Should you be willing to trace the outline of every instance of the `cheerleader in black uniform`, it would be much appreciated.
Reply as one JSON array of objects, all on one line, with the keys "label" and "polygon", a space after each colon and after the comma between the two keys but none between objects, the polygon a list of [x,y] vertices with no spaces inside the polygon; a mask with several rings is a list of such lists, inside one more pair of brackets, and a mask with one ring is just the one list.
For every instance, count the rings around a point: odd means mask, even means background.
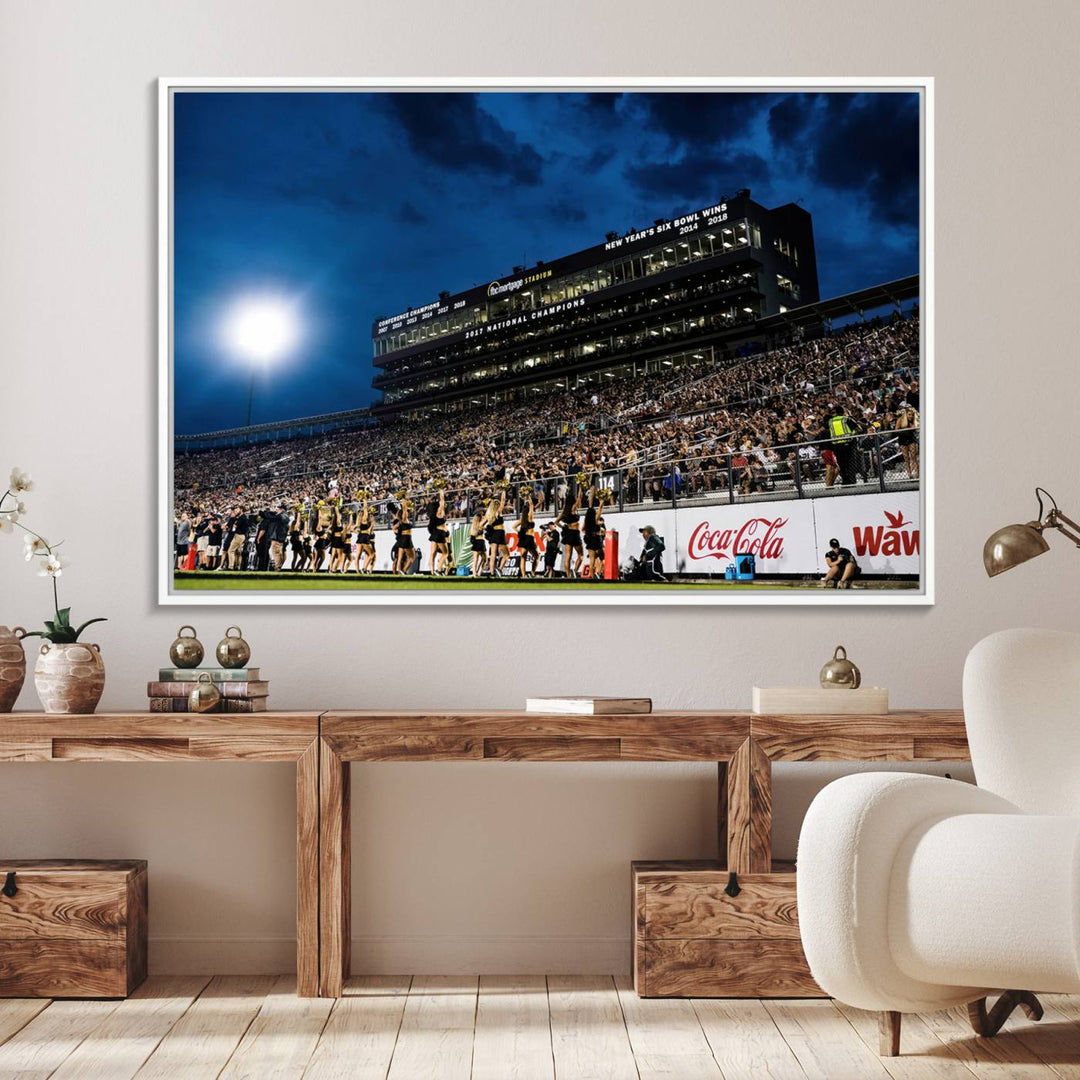
[{"label": "cheerleader in black uniform", "polygon": [[363,573],[371,573],[374,567],[375,558],[374,517],[368,501],[365,497],[357,523],[356,543],[359,555],[358,564],[358,572]]},{"label": "cheerleader in black uniform", "polygon": [[415,550],[412,535],[413,523],[411,519],[411,505],[407,499],[402,498],[394,528],[397,538],[397,546],[398,550],[394,572],[398,574],[403,574],[412,566]]},{"label": "cheerleader in black uniform", "polygon": [[482,576],[486,552],[485,536],[486,518],[486,511],[481,509],[473,515],[470,527],[470,542],[472,557],[470,572],[472,577]]},{"label": "cheerleader in black uniform", "polygon": [[346,560],[346,529],[341,507],[335,506],[332,513],[329,530],[331,555],[328,569],[329,573],[335,573],[344,572]]},{"label": "cheerleader in black uniform", "polygon": [[449,559],[448,531],[446,525],[445,491],[440,491],[438,498],[433,500],[428,509],[428,529],[430,544],[430,573],[433,577],[438,574],[445,574]]},{"label": "cheerleader in black uniform", "polygon": [[304,534],[302,514],[302,507],[297,506],[295,511],[289,536],[290,541],[291,557],[290,571],[304,571],[307,560],[304,544]]},{"label": "cheerleader in black uniform", "polygon": [[[536,542],[534,510],[531,491],[524,488],[521,493],[523,498],[523,503],[519,520],[516,527],[517,533],[517,548],[520,554],[520,573],[522,578],[535,575],[538,558],[538,551]],[[527,573],[527,565],[531,559],[531,572]]]},{"label": "cheerleader in black uniform", "polygon": [[561,528],[561,539],[564,551],[564,576],[568,579],[579,575],[584,556],[582,544],[580,521],[581,488],[580,483],[572,503],[568,492],[559,517]]},{"label": "cheerleader in black uniform", "polygon": [[507,543],[504,514],[506,493],[503,488],[497,499],[493,498],[488,511],[488,535],[491,549],[489,553],[489,575],[495,577],[500,572],[509,556],[509,549]]},{"label": "cheerleader in black uniform", "polygon": [[326,556],[326,552],[330,542],[328,532],[325,527],[319,527],[316,532],[314,540],[314,552],[311,564],[311,570],[316,573],[321,571],[323,562]]},{"label": "cheerleader in black uniform", "polygon": [[602,518],[603,502],[594,490],[590,496],[589,504],[584,516],[584,532],[585,546],[588,553],[589,572],[591,580],[602,580],[604,572],[604,536],[606,529]]}]

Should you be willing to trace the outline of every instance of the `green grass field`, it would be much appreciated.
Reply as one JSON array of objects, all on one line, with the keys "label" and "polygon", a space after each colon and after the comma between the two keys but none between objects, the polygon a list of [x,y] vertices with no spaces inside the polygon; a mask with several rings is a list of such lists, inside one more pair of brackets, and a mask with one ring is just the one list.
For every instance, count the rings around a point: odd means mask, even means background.
[{"label": "green grass field", "polygon": [[[600,592],[610,590],[645,590],[652,591],[818,589],[818,582],[801,580],[738,582],[719,580],[672,581],[666,585],[642,582],[611,582],[567,581],[562,579],[521,581],[517,579],[430,578],[426,576],[395,577],[387,575],[374,576],[278,573],[274,575],[223,571],[219,572],[178,572],[173,575],[176,590],[212,591],[255,590],[263,591],[384,590],[476,591],[497,589],[516,590]],[[859,588],[888,589],[916,586],[914,582],[866,582]]]}]

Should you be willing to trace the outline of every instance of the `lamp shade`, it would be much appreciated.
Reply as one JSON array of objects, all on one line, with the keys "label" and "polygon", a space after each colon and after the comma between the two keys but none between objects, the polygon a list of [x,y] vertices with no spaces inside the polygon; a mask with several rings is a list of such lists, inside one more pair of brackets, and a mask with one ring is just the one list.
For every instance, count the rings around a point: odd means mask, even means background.
[{"label": "lamp shade", "polygon": [[985,543],[983,553],[984,566],[988,575],[992,577],[1049,550],[1049,546],[1042,534],[1042,530],[1038,522],[1032,522],[1025,524],[1014,524],[1003,527],[992,534]]}]

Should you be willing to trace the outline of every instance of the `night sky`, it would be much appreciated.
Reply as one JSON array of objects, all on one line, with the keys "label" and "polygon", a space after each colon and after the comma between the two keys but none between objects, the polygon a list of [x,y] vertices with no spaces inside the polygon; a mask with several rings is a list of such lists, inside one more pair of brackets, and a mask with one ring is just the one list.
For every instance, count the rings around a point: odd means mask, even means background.
[{"label": "night sky", "polygon": [[232,304],[247,296],[277,296],[301,312],[301,338],[293,353],[257,377],[253,423],[360,407],[373,400],[370,332],[373,320],[509,274],[513,265],[553,259],[603,241],[605,232],[639,227],[714,203],[745,186],[766,207],[796,201],[813,214],[821,294],[825,298],[918,272],[918,96],[914,93],[399,93],[177,92],[174,98],[175,330],[175,431],[181,435],[235,426],[245,421],[250,367],[230,353],[220,331]]}]

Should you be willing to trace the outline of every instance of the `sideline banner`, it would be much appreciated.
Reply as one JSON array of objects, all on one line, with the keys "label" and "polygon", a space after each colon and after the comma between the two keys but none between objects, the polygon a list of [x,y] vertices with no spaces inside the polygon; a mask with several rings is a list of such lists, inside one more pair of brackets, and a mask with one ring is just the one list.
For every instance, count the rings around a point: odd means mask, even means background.
[{"label": "sideline banner", "polygon": [[920,499],[917,490],[891,493],[833,497],[814,500],[819,558],[819,569],[824,572],[823,554],[830,538],[834,537],[853,552],[864,573],[881,574],[919,574],[921,558]]},{"label": "sideline banner", "polygon": [[[919,575],[921,562],[920,499],[918,491],[830,496],[798,500],[655,509],[604,513],[607,528],[618,531],[621,563],[641,553],[643,542],[639,529],[650,524],[665,541],[664,571],[670,573],[723,576],[727,565],[734,562],[736,553],[753,552],[758,574],[824,574],[824,553],[832,536],[854,553],[864,573]],[[391,570],[390,551],[395,539],[389,529],[376,530],[377,569]],[[422,554],[421,570],[429,570],[429,545],[423,521],[413,530],[414,542]],[[453,533],[455,555],[468,566],[467,529],[455,525]],[[544,549],[543,530],[552,515],[538,516],[536,536],[542,570]],[[510,556],[517,555],[515,531],[506,530]],[[562,552],[557,567],[563,569]]]}]

